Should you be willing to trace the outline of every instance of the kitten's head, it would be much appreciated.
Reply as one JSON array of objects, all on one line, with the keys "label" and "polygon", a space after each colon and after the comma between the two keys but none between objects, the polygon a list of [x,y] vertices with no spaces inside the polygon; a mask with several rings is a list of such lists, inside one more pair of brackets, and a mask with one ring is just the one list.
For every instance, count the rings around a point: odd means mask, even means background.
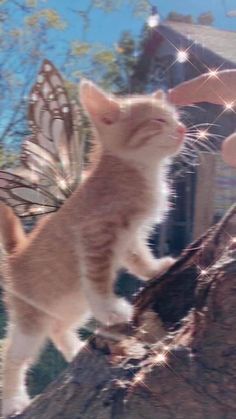
[{"label": "kitten's head", "polygon": [[183,143],[185,131],[185,127],[178,119],[176,111],[167,101],[165,95],[161,90],[151,95],[146,95],[118,97],[106,93],[89,81],[83,80],[80,85],[80,99],[81,103],[88,115],[97,134],[97,136],[102,145],[103,149],[114,154],[136,159],[141,160],[147,159],[154,161],[159,161],[167,157],[173,156],[179,152]]}]

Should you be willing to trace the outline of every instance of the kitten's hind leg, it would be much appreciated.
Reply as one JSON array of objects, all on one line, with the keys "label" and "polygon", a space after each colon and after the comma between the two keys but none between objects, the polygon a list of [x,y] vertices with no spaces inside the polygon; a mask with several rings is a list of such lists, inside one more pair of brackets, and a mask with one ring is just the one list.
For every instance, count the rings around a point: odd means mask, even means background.
[{"label": "kitten's hind leg", "polygon": [[30,364],[35,360],[44,341],[45,336],[43,333],[35,331],[30,333],[23,331],[19,325],[14,323],[10,325],[3,364],[3,395],[2,410],[3,418],[20,412],[31,402],[28,396],[25,383],[27,370]]},{"label": "kitten's hind leg", "polygon": [[67,362],[71,362],[72,360],[79,351],[84,347],[85,343],[80,340],[75,330],[66,328],[60,321],[54,323],[52,330],[50,334],[50,337],[52,341],[56,347],[62,354]]}]

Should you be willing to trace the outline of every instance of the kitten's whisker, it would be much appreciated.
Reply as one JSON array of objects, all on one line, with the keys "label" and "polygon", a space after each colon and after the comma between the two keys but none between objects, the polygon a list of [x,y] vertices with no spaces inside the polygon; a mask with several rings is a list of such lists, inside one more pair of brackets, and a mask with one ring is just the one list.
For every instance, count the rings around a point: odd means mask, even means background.
[{"label": "kitten's whisker", "polygon": [[197,142],[193,142],[189,143],[189,148],[191,148],[192,147],[195,151],[199,153],[202,150],[206,150],[211,153],[215,154],[218,150],[217,147],[210,143],[208,143],[204,141],[199,141]]},{"label": "kitten's whisker", "polygon": [[198,152],[197,154],[195,149],[187,149],[187,148],[183,150],[182,151],[180,155],[180,156],[184,156],[182,155],[186,156],[191,157],[193,158],[198,156]]},{"label": "kitten's whisker", "polygon": [[[191,131],[196,131],[200,129],[204,129],[208,131],[209,132],[211,132],[211,128],[218,128],[219,126],[219,125],[203,123],[201,124],[197,124],[189,126],[187,128],[188,131],[193,132]],[[212,134],[214,134],[213,132]],[[217,133],[216,134],[217,136]]]},{"label": "kitten's whisker", "polygon": [[189,151],[181,154],[181,156],[184,156],[190,158],[196,158],[197,156],[195,152],[194,151],[194,150],[190,152]]},{"label": "kitten's whisker", "polygon": [[190,129],[188,127],[187,132],[188,133],[189,133],[193,135],[198,134],[200,133],[198,132],[203,132],[203,131],[207,133],[212,136],[218,137],[220,137],[218,136],[223,137],[223,135],[213,132],[209,129],[204,127],[196,127],[195,129],[195,127]]},{"label": "kitten's whisker", "polygon": [[200,123],[197,123],[190,126],[189,128],[194,127],[205,126],[214,127],[212,126],[217,127],[221,126],[218,124],[213,123],[215,122],[204,122]]},{"label": "kitten's whisker", "polygon": [[182,106],[186,109],[191,108],[191,109],[194,108],[192,109],[204,110],[205,112],[205,108],[202,106],[200,106],[196,104],[190,104]]}]

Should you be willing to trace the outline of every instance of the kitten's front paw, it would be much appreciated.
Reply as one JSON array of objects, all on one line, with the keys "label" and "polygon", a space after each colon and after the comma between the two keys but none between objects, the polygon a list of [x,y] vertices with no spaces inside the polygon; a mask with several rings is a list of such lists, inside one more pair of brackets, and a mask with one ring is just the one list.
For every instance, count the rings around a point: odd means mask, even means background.
[{"label": "kitten's front paw", "polygon": [[162,275],[175,263],[176,259],[175,259],[172,257],[167,256],[156,260],[155,266],[153,270],[153,278],[158,277]]},{"label": "kitten's front paw", "polygon": [[125,323],[131,321],[133,313],[133,308],[131,304],[124,299],[120,298],[113,298],[115,299],[106,300],[101,303],[95,307],[91,307],[95,316],[95,318],[105,325],[109,326],[120,323]]},{"label": "kitten's front paw", "polygon": [[81,341],[78,339],[76,339],[76,342],[72,345],[71,345],[63,350],[62,349],[62,354],[63,354],[65,359],[68,363],[72,362],[72,361],[79,352],[85,347],[86,343],[85,341]]},{"label": "kitten's front paw", "polygon": [[31,402],[31,401],[27,395],[23,395],[25,396],[18,396],[3,400],[2,405],[2,414],[4,419],[13,416],[20,414]]}]

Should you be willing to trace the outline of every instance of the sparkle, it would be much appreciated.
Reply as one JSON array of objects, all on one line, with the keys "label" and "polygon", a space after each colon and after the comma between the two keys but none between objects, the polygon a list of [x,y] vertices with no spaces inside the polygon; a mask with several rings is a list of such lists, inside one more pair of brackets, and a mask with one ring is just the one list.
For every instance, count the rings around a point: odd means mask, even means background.
[{"label": "sparkle", "polygon": [[156,6],[152,6],[151,9],[151,13],[147,20],[147,24],[150,29],[154,29],[155,28],[159,25],[160,21],[160,17],[158,13],[158,10]]},{"label": "sparkle", "polygon": [[209,77],[212,78],[218,78],[218,70],[216,69],[210,69],[208,73]]},{"label": "sparkle", "polygon": [[202,269],[201,271],[200,269],[200,274],[203,275],[203,276],[207,274],[207,270],[206,269]]},{"label": "sparkle", "polygon": [[236,237],[232,237],[231,242],[232,244],[236,244]]},{"label": "sparkle", "polygon": [[150,15],[147,21],[147,24],[149,28],[154,28],[158,26],[160,21],[159,15],[157,14],[153,15]]},{"label": "sparkle", "polygon": [[206,276],[208,275],[210,266],[205,268],[200,267],[202,266],[196,265],[197,269],[199,273],[199,275]]},{"label": "sparkle", "polygon": [[161,365],[166,364],[167,360],[167,354],[165,353],[160,353],[156,354],[153,358],[153,363],[156,365]]},{"label": "sparkle", "polygon": [[136,374],[133,380],[133,384],[136,385],[143,384],[144,382],[145,376],[143,372],[140,372]]},{"label": "sparkle", "polygon": [[179,63],[183,63],[187,61],[188,61],[189,55],[187,50],[178,50],[176,56],[177,60]]},{"label": "sparkle", "polygon": [[197,133],[197,137],[198,139],[203,140],[208,139],[209,135],[208,131],[203,129],[199,129]]},{"label": "sparkle", "polygon": [[225,110],[233,110],[235,103],[233,102],[227,102],[229,103],[225,102],[224,106]]}]

